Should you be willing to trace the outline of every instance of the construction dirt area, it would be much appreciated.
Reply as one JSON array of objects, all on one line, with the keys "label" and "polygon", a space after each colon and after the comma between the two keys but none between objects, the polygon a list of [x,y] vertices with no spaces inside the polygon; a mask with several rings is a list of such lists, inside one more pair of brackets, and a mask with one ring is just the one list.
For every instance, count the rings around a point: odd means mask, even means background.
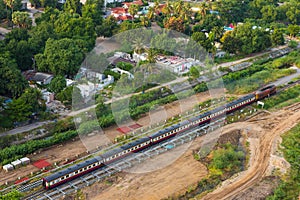
[{"label": "construction dirt area", "polygon": [[[235,176],[231,179],[226,181],[214,191],[203,197],[203,199],[233,199],[239,194],[244,193],[247,197],[246,191],[261,181],[263,177],[271,175],[274,168],[280,168],[283,172],[288,168],[288,164],[277,152],[277,148],[280,141],[280,135],[290,129],[300,121],[300,108],[299,103],[295,105],[275,112],[259,111],[252,117],[245,121],[227,125],[209,134],[212,138],[207,136],[199,137],[190,144],[181,146],[159,156],[145,161],[140,164],[129,171],[118,174],[105,181],[94,184],[82,190],[88,199],[102,200],[114,200],[118,199],[122,200],[147,199],[161,199],[179,195],[184,193],[208,174],[207,169],[202,163],[194,159],[193,152],[198,151],[204,141],[212,140],[222,134],[226,134],[230,135],[231,132],[241,131],[244,138],[248,140],[250,151],[250,158],[247,169]],[[171,103],[151,111],[150,114],[143,117],[135,122],[145,127],[151,123],[156,123],[157,119],[172,117],[192,109],[199,103],[208,100],[211,96],[207,93],[200,93],[184,100],[180,103],[177,102]],[[28,157],[33,161],[41,159],[45,159],[52,164],[62,162],[68,159],[76,158],[76,155],[85,155],[87,149],[81,140],[76,140],[44,150]],[[39,170],[32,165],[6,173],[1,170],[0,177],[0,185],[8,181],[14,182],[17,177],[24,177],[31,173]],[[105,130],[105,142],[113,140],[116,136],[122,134],[115,130],[119,127],[116,125]],[[154,161],[164,162],[173,156],[171,155],[180,155],[160,167],[154,168],[148,166],[153,165],[157,166]],[[86,140],[95,142],[95,137],[92,135]],[[186,145],[186,150],[183,152],[178,150]]]},{"label": "construction dirt area", "polygon": [[[257,199],[262,196],[262,192],[258,192],[246,193],[247,189],[257,186],[256,191],[266,190],[267,187],[265,183],[258,185],[264,177],[270,176],[275,168],[286,171],[289,165],[283,158],[277,155],[278,140],[280,135],[299,123],[300,117],[300,106],[296,104],[288,109],[284,109],[271,113],[263,111],[259,112],[254,116],[246,121],[234,123],[226,126],[221,130],[212,133],[212,135],[227,134],[240,130],[249,143],[250,153],[250,159],[246,170],[234,176],[230,179],[226,181],[214,191],[206,195],[201,199],[241,199],[237,196],[243,194],[243,199]],[[188,150],[175,161],[166,167],[153,171],[141,173],[124,172],[116,176],[112,182],[97,183],[90,187],[83,189],[83,191],[86,195],[87,199],[102,200],[118,199],[122,200],[147,199],[161,199],[176,196],[181,193],[182,194],[199,181],[208,173],[206,167],[194,159],[193,152],[199,149],[203,141],[210,137],[204,136],[196,139],[189,147]],[[135,167],[136,169],[151,165],[154,160],[163,158],[167,159],[178,150],[175,149],[170,152],[157,156],[161,158],[153,158]],[[267,192],[264,197],[270,193]]]},{"label": "construction dirt area", "polygon": [[[105,129],[103,131],[95,132],[86,137],[78,138],[72,141],[42,150],[38,151],[33,154],[28,156],[31,160],[32,163],[37,160],[44,159],[53,165],[56,163],[61,164],[74,159],[78,158],[77,156],[87,155],[87,150],[95,149],[98,146],[111,144],[115,137],[123,134],[117,131],[118,126],[116,125]],[[148,114],[142,117],[135,122],[145,127],[150,125],[155,124],[160,121],[171,118],[189,110],[193,109],[196,105],[202,102],[206,101],[212,97],[208,92],[204,92],[192,96],[188,98],[184,99],[152,109]],[[39,169],[32,165],[27,166],[8,172],[6,172],[3,170],[0,171],[0,185],[7,183],[5,182],[11,183],[16,181],[18,177],[22,178],[28,176],[30,173],[39,171]],[[123,124],[119,126],[127,125]]]}]

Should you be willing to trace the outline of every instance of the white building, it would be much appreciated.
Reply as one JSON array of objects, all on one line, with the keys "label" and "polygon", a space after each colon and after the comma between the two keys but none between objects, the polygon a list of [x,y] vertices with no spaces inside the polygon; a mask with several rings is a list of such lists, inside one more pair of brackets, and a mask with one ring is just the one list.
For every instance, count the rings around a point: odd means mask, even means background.
[{"label": "white building", "polygon": [[175,73],[180,74],[187,73],[190,69],[193,66],[200,65],[200,61],[190,58],[185,59],[178,56],[158,56],[157,59],[157,63],[163,67]]},{"label": "white building", "polygon": [[22,162],[22,165],[26,165],[30,163],[30,159],[28,157],[24,157],[19,160]]},{"label": "white building", "polygon": [[15,169],[20,167],[22,164],[23,163],[19,160],[17,160],[10,163],[14,166]]},{"label": "white building", "polygon": [[147,60],[148,54],[147,53],[137,54],[135,51],[133,54],[133,60],[138,63],[139,61],[143,61]]},{"label": "white building", "polygon": [[15,168],[14,167],[12,164],[8,164],[3,166],[3,170],[7,171],[5,172],[11,171]]}]

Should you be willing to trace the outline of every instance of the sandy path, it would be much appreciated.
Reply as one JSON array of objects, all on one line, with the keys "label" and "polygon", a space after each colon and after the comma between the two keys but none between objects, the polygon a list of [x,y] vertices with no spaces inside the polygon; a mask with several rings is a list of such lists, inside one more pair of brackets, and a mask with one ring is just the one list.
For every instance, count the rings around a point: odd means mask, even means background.
[{"label": "sandy path", "polygon": [[[232,199],[236,195],[244,191],[248,188],[254,185],[259,181],[260,181],[265,174],[269,164],[270,154],[271,153],[273,140],[278,136],[296,125],[300,120],[300,111],[297,111],[293,113],[292,112],[281,114],[281,121],[270,131],[265,131],[264,134],[260,138],[258,151],[255,151],[256,155],[253,158],[252,164],[250,166],[239,178],[230,184],[224,186],[219,188],[205,196],[203,199],[207,200],[208,198],[213,200],[218,199]],[[283,113],[281,110],[279,113]],[[271,116],[274,117],[274,115]]]}]

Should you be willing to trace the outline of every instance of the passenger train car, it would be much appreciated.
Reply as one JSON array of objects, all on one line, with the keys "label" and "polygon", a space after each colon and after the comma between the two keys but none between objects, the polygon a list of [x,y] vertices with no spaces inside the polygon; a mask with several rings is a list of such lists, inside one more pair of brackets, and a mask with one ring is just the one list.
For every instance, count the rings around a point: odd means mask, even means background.
[{"label": "passenger train car", "polygon": [[276,85],[270,85],[252,94],[247,95],[243,97],[233,101],[225,105],[204,113],[200,115],[171,126],[157,132],[149,136],[141,138],[137,140],[107,152],[103,154],[74,165],[70,167],[43,178],[43,185],[46,189],[50,189],[95,170],[113,162],[117,160],[127,156],[131,153],[140,151],[152,145],[156,144],[174,136],[185,131],[195,127],[201,125],[208,123],[213,119],[215,119],[230,113],[254,102],[276,93]]}]

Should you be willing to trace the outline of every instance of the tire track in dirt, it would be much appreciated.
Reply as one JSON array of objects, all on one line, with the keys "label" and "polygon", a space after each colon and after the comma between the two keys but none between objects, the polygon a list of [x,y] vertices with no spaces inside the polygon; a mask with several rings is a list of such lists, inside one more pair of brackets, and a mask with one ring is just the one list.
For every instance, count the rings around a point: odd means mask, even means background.
[{"label": "tire track in dirt", "polygon": [[[252,165],[235,181],[228,184],[220,187],[203,197],[202,199],[208,200],[223,199],[231,199],[240,192],[244,191],[255,184],[262,179],[265,174],[268,167],[271,151],[272,143],[276,137],[290,129],[297,124],[300,120],[300,111],[298,111],[293,113],[289,112],[283,112],[286,114],[282,115],[280,123],[270,131],[266,131],[265,134],[260,137],[259,145],[259,149],[256,155],[250,155],[254,156]],[[270,122],[274,116],[275,115],[270,115]]]}]

